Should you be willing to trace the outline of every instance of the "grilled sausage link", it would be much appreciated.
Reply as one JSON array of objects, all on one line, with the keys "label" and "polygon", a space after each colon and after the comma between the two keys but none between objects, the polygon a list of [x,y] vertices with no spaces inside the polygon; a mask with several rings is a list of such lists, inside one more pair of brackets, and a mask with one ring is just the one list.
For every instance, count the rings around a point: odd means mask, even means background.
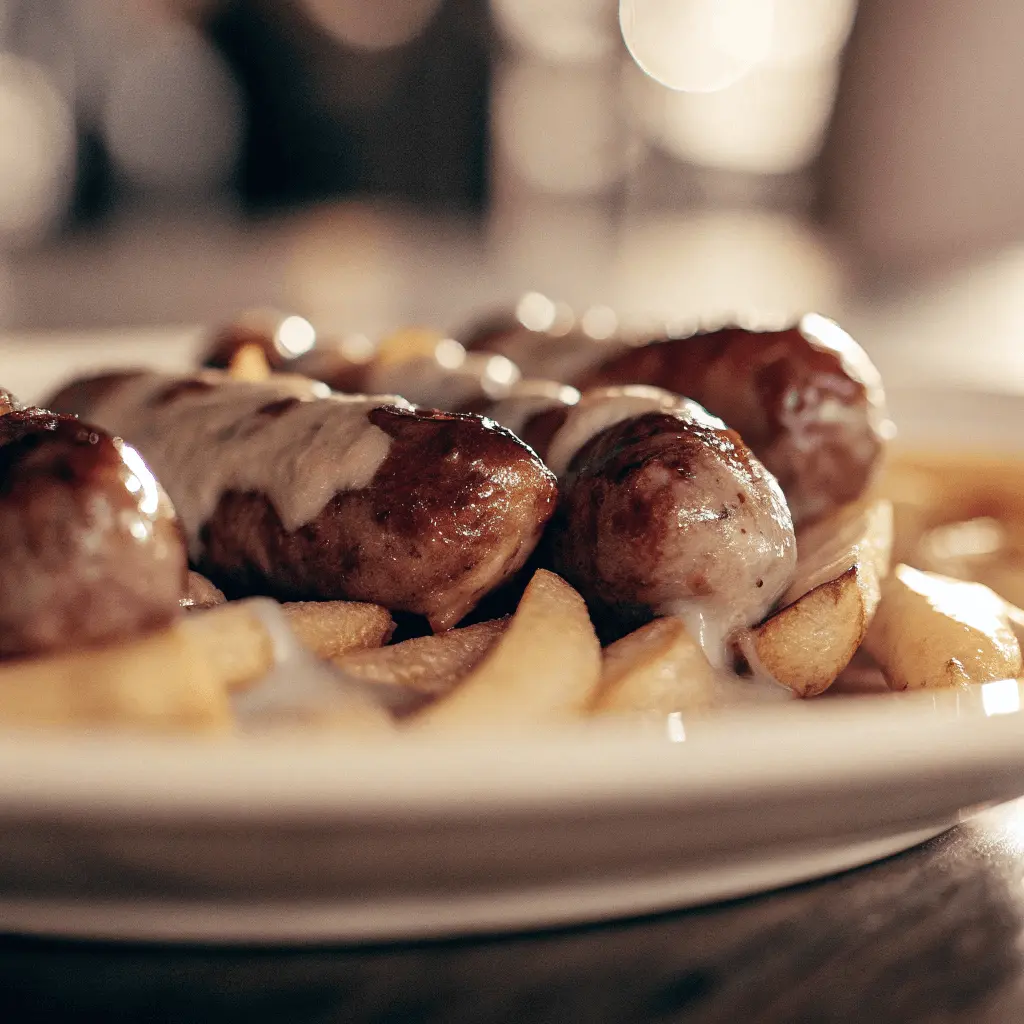
[{"label": "grilled sausage link", "polygon": [[414,409],[399,398],[331,395],[325,387],[290,379],[252,384],[211,372],[184,379],[155,374],[115,375],[75,383],[52,399],[56,407],[89,415],[139,444],[174,498],[188,533],[193,565],[230,597],[261,593],[287,600],[348,599],[379,603],[396,610],[425,615],[438,631],[456,624],[486,594],[515,573],[534,549],[556,504],[556,481],[536,455],[509,432],[478,417]]},{"label": "grilled sausage link", "polygon": [[627,628],[653,615],[674,614],[683,617],[712,660],[724,660],[727,638],[762,619],[789,585],[795,572],[796,548],[792,519],[778,484],[737,435],[696,403],[652,387],[597,388],[576,401],[570,392],[538,391],[494,404],[488,414],[521,432],[560,477],[560,503],[547,535],[548,552],[553,568],[581,591],[605,632]]},{"label": "grilled sausage link", "polygon": [[578,334],[557,339],[522,331],[486,336],[480,344],[513,359],[527,375],[560,379],[585,391],[596,387],[638,384],[656,386],[692,398],[735,429],[781,485],[797,524],[810,522],[861,496],[877,472],[889,428],[879,374],[862,348],[829,319],[811,313],[784,331],[754,331],[736,326],[685,337],[664,338],[641,345],[594,341]]},{"label": "grilled sausage link", "polygon": [[297,355],[289,355],[281,339],[288,342],[288,323],[301,318],[256,319],[251,316],[239,319],[215,332],[212,343],[201,358],[203,367],[229,369],[244,377],[244,365],[238,363],[250,349],[264,362],[265,371],[295,373],[326,384],[332,390],[344,394],[400,394],[414,404],[454,411],[474,411],[476,407],[504,396],[520,377],[518,369],[504,356],[483,352],[470,353],[454,339],[440,337],[417,341],[418,348],[411,353],[393,352],[381,356],[367,339],[357,338],[319,337],[304,319],[315,342]]},{"label": "grilled sausage link", "polygon": [[176,616],[187,573],[185,541],[169,501],[135,449],[91,425],[36,409],[13,410],[0,417],[0,656],[30,655],[110,641],[164,627]]}]

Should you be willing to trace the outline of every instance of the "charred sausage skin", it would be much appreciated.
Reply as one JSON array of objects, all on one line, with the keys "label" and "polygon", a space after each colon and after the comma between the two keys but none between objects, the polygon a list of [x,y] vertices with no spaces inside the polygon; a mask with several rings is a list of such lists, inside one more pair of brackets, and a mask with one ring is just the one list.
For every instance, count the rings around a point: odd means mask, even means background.
[{"label": "charred sausage skin", "polygon": [[582,376],[577,386],[587,388],[628,383],[656,385],[694,399],[734,428],[780,482],[797,525],[813,521],[858,498],[868,488],[880,464],[887,427],[883,395],[877,371],[862,349],[833,323],[819,316],[808,316],[786,330],[757,332],[737,327],[687,337],[658,340],[626,350]]},{"label": "charred sausage skin", "polygon": [[72,418],[29,408],[0,415],[0,656],[30,655],[118,640],[167,626],[176,616],[187,573],[185,542],[169,501],[136,451],[97,428]]},{"label": "charred sausage skin", "polygon": [[[181,506],[186,523],[194,534],[193,563],[230,597],[259,593],[284,599],[346,599],[376,602],[395,610],[425,615],[436,630],[453,626],[485,595],[516,572],[534,549],[555,507],[556,481],[537,456],[510,432],[479,417],[404,408],[368,397],[360,431],[376,431],[384,441],[382,462],[372,466],[369,482],[331,492],[314,514],[293,523],[272,498],[272,487],[214,485],[217,501],[194,523],[181,462],[161,456],[162,416],[179,404],[174,420],[188,435],[186,448],[217,473],[217,457],[224,444],[223,417],[211,417],[206,388],[232,389],[214,397],[256,403],[251,414],[244,413],[228,432],[257,439],[273,420],[286,420],[303,401],[342,402],[339,396],[322,399],[290,393],[264,403],[278,385],[250,385],[209,374],[151,388],[145,380],[138,406],[114,415],[127,421],[111,429],[134,425],[144,452],[150,441],[154,465]],[[77,382],[53,398],[54,406],[104,417],[103,409],[117,409],[117,391],[135,379],[131,374]],[[309,453],[303,435],[295,438],[293,465],[266,465],[261,471],[273,477],[289,473],[304,486],[329,462],[331,436],[327,435],[319,463],[311,463],[306,474],[296,464]],[[184,468],[206,488],[205,465],[192,461]],[[338,436],[338,450],[342,453],[353,438]]]},{"label": "charred sausage skin", "polygon": [[782,330],[755,330],[734,326],[684,336],[654,338],[635,345],[619,340],[595,341],[578,332],[558,339],[520,327],[486,332],[471,341],[474,346],[507,355],[529,376],[558,378],[584,391],[597,387],[636,384],[660,387],[694,399],[735,429],[779,481],[798,525],[813,521],[858,498],[869,486],[879,466],[889,428],[879,374],[862,348],[832,321],[813,313]]},{"label": "charred sausage skin", "polygon": [[560,481],[560,505],[549,531],[548,546],[553,567],[582,593],[601,624],[615,623],[620,630],[656,615],[675,614],[685,619],[711,660],[724,658],[726,640],[739,630],[762,619],[789,584],[795,571],[796,549],[792,520],[779,486],[735,432],[710,417],[681,410],[677,412],[652,412],[626,419],[598,433],[581,446]]}]

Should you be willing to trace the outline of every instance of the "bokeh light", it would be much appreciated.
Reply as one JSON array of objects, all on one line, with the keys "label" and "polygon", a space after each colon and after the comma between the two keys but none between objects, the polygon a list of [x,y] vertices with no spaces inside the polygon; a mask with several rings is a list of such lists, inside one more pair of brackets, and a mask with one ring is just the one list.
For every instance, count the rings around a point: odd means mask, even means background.
[{"label": "bokeh light", "polygon": [[652,78],[669,89],[702,93],[723,89],[741,78],[770,52],[773,34],[774,6],[770,0],[620,0],[619,14],[622,36],[634,60]]},{"label": "bokeh light", "polygon": [[242,131],[242,104],[239,90],[224,62],[200,35],[184,26],[168,27],[148,43],[120,55],[111,71],[102,120],[111,161],[122,178],[141,189],[200,192],[216,188],[229,181],[239,157]]},{"label": "bokeh light", "polygon": [[0,139],[5,140],[0,147],[0,234],[21,241],[39,236],[62,213],[74,172],[75,140],[72,118],[66,102],[44,69],[35,63],[10,54],[0,54]]},{"label": "bokeh light", "polygon": [[409,43],[423,32],[441,5],[441,0],[302,0],[305,11],[318,27],[343,44],[354,48],[374,51],[385,50]]},{"label": "bokeh light", "polygon": [[491,7],[497,26],[507,40],[531,57],[558,63],[594,61],[613,53],[617,44],[614,18],[615,0],[491,0]]},{"label": "bokeh light", "polygon": [[802,61],[818,61],[838,56],[848,37],[856,10],[856,0],[765,0],[773,4],[774,10],[772,42],[768,59],[775,64]]},{"label": "bokeh light", "polygon": [[529,291],[522,294],[515,305],[516,318],[529,330],[548,333],[554,336],[562,336],[571,330],[575,322],[575,317],[571,308],[567,303],[553,300],[540,292]]},{"label": "bokeh light", "polygon": [[832,61],[811,67],[763,66],[721,92],[699,95],[672,92],[664,98],[660,143],[670,152],[695,164],[755,173],[787,173],[804,167],[817,153],[832,106],[838,69]]},{"label": "bokeh light", "polygon": [[818,0],[626,0],[621,0],[622,30],[633,59],[624,66],[624,87],[633,121],[650,141],[676,158],[697,165],[758,174],[781,174],[801,170],[816,156],[832,107],[838,76],[838,57],[849,33],[855,7],[853,0],[823,3]]},{"label": "bokeh light", "polygon": [[312,350],[316,343],[317,336],[313,325],[303,317],[295,315],[290,315],[281,321],[277,328],[275,339],[279,347],[288,356],[294,358],[304,354]]},{"label": "bokeh light", "polygon": [[614,310],[607,306],[598,305],[586,309],[580,317],[580,326],[584,333],[597,340],[605,340],[612,337],[618,329],[618,317]]}]

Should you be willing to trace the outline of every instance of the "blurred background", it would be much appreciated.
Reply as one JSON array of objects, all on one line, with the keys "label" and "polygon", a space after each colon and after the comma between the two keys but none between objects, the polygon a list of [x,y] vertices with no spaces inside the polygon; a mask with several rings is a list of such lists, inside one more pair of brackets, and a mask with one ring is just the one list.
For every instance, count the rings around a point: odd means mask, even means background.
[{"label": "blurred background", "polygon": [[1024,279],[1024,146],[1011,117],[1024,75],[1015,50],[1024,26],[1024,7],[1005,0],[633,0],[0,0],[0,329],[27,331],[134,327],[220,320],[247,306],[278,304],[334,329],[378,332],[409,321],[452,327],[474,312],[534,288],[581,306],[609,307],[626,321],[762,310],[775,314],[815,307],[889,341],[927,336],[954,361],[971,331],[993,342],[992,365],[1014,358],[1024,319],[1015,296]]}]

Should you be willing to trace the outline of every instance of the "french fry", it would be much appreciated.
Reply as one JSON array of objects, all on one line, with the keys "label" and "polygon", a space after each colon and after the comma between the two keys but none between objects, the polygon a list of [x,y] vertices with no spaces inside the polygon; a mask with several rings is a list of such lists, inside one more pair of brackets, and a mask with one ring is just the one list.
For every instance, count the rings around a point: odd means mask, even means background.
[{"label": "french fry", "polygon": [[225,606],[214,611],[188,616],[168,629],[148,637],[112,646],[9,662],[0,666],[0,725],[71,726],[133,726],[142,729],[202,732],[228,732],[234,724],[227,691],[263,670],[273,660],[270,641],[257,622],[243,607]]},{"label": "french fry", "polygon": [[[591,699],[588,710],[594,715],[617,714],[643,714],[662,715],[674,712],[702,712],[714,707],[718,701],[722,684],[700,647],[692,638],[681,620],[670,616],[652,621],[605,648],[600,682]],[[737,680],[736,685],[753,685]]]},{"label": "french fry", "polygon": [[382,698],[400,718],[412,713],[432,701],[448,695],[482,660],[507,627],[508,619],[495,619],[433,635],[407,640],[392,646],[349,653],[333,659],[333,664],[344,672],[378,688]]},{"label": "french fry", "polygon": [[783,607],[754,629],[739,645],[750,662],[803,698],[824,692],[851,660],[866,633],[879,602],[880,583],[888,571],[892,533],[892,514],[889,502],[881,499],[843,511],[811,526],[798,537],[798,563],[796,579],[782,600]]},{"label": "french fry", "polygon": [[[273,642],[265,626],[244,602],[231,602],[213,608],[190,613],[172,629],[183,636],[197,662],[202,660],[222,688],[228,693],[249,683],[269,670],[274,660]],[[135,645],[130,643],[119,648],[127,651]]]},{"label": "french fry", "polygon": [[394,629],[394,623],[388,610],[378,605],[343,601],[285,603],[282,608],[290,627],[300,640],[312,653],[325,660],[336,658],[349,652],[380,647],[390,639]]},{"label": "french fry", "polygon": [[409,721],[411,729],[443,731],[490,731],[571,720],[581,714],[600,678],[601,650],[582,597],[561,578],[544,570],[538,570],[530,581],[508,627],[476,669],[447,697],[433,704]]},{"label": "french fry", "polygon": [[267,380],[272,375],[272,369],[265,354],[258,344],[248,344],[242,346],[231,359],[227,369],[229,374],[238,380],[256,382]]},{"label": "french fry", "polygon": [[1015,677],[1022,673],[1021,647],[1011,625],[1008,604],[985,586],[920,571],[900,563],[884,583],[878,611],[865,640],[865,647],[879,664],[892,690],[958,686]]},{"label": "french fry", "polygon": [[[144,728],[213,731],[231,729],[234,720],[229,698],[265,675],[274,666],[274,642],[265,624],[246,602],[236,602],[190,613],[168,629],[143,638],[110,646],[0,663],[0,724],[75,725],[130,725]],[[393,627],[389,613],[378,606],[343,602],[325,602],[311,609],[307,604],[283,605],[284,616],[302,643],[320,657],[384,643]],[[329,725],[353,718],[346,707],[343,714],[328,709],[321,718]]]}]

